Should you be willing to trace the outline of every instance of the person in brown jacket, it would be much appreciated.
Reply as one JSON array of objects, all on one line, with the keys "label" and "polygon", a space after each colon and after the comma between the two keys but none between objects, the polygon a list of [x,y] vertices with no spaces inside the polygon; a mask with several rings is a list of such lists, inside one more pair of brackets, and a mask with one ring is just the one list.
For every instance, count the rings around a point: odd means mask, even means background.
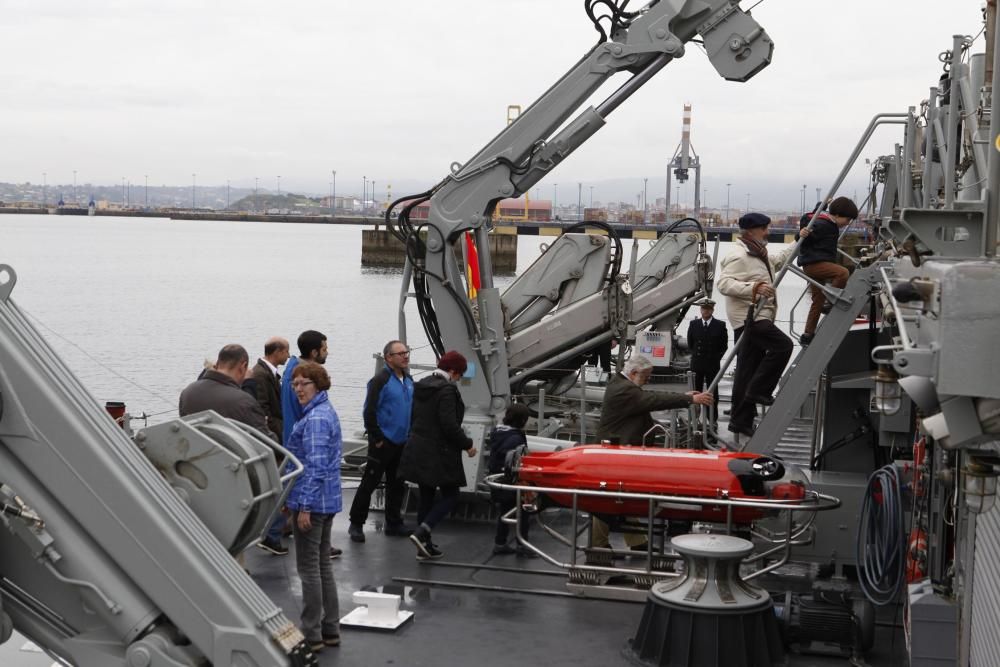
[{"label": "person in brown jacket", "polygon": [[281,400],[280,374],[276,368],[282,365],[290,358],[289,343],[286,339],[279,337],[272,337],[266,341],[264,348],[264,356],[258,360],[251,372],[255,382],[255,395],[259,404],[267,417],[270,430],[276,435],[277,441],[281,443],[284,430]]},{"label": "person in brown jacket", "polygon": [[240,389],[240,385],[246,376],[249,363],[249,356],[245,348],[237,344],[225,345],[220,351],[214,369],[206,369],[201,378],[190,384],[182,391],[179,401],[179,415],[182,417],[207,410],[213,410],[224,417],[242,422],[274,438],[266,423],[266,417],[256,400],[246,392]]},{"label": "person in brown jacket", "polygon": [[[645,435],[654,424],[650,412],[659,410],[685,408],[693,404],[708,406],[713,404],[713,394],[706,392],[689,392],[685,394],[670,392],[647,392],[642,389],[652,375],[652,362],[644,356],[633,356],[626,363],[622,372],[612,377],[605,391],[597,437],[599,441],[622,445],[642,445]],[[594,547],[606,548],[610,546],[608,525],[599,519],[594,519],[592,526],[592,543]],[[625,532],[625,543],[634,550],[642,549],[646,543],[646,536]]]},{"label": "person in brown jacket", "polygon": [[633,356],[626,363],[622,372],[611,378],[605,391],[597,434],[598,440],[623,445],[642,445],[644,435],[655,424],[649,412],[660,410],[685,408],[692,404],[713,405],[713,395],[706,392],[690,392],[683,394],[668,392],[648,392],[641,389],[648,382],[652,372],[652,363],[644,356]]}]

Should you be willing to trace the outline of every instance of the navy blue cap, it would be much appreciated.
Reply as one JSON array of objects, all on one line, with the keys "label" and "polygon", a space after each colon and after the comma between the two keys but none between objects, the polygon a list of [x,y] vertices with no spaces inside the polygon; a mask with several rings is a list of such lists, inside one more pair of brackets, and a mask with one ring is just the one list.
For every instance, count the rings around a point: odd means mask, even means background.
[{"label": "navy blue cap", "polygon": [[771,223],[771,219],[767,216],[761,213],[751,212],[740,217],[738,223],[740,228],[744,229],[748,229],[767,226]]}]

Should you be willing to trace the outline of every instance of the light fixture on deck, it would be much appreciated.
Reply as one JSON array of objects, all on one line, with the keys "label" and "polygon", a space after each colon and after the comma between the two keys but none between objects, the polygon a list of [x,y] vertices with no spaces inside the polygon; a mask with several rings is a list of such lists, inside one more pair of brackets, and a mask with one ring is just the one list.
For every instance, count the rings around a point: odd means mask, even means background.
[{"label": "light fixture on deck", "polygon": [[963,471],[965,480],[964,485],[966,507],[973,513],[978,514],[987,512],[995,505],[996,497],[998,472],[994,464],[987,460],[977,457],[970,457]]},{"label": "light fixture on deck", "polygon": [[874,410],[885,416],[892,416],[899,412],[902,405],[902,397],[901,388],[898,382],[898,375],[890,365],[880,364],[875,377],[874,398]]}]

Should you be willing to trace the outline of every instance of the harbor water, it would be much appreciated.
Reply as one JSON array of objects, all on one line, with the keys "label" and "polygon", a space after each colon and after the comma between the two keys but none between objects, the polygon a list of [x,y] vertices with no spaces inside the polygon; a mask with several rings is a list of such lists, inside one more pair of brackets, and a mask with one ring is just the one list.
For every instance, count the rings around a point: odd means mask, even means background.
[{"label": "harbor water", "polygon": [[[396,337],[401,270],[361,267],[361,228],[356,226],[122,218],[7,215],[0,217],[0,263],[13,266],[19,278],[12,297],[102,406],[108,400],[126,401],[130,413],[147,412],[152,424],[175,416],[179,392],[198,375],[205,359],[213,359],[221,346],[235,342],[246,346],[253,361],[262,354],[263,342],[272,335],[282,335],[292,342],[303,329],[318,329],[329,336],[329,355],[326,366],[332,378],[331,398],[347,430],[360,427],[365,384],[375,368],[373,356],[386,341]],[[408,310],[408,341],[414,349],[413,363],[434,363],[412,301]],[[804,288],[803,280],[789,274],[779,289],[779,322],[786,329],[792,307]],[[527,268],[553,238],[521,235],[518,239],[518,272]],[[799,332],[808,306],[808,297],[794,310]],[[717,294],[717,317],[725,318],[724,298]],[[513,281],[513,276],[498,276],[495,282],[501,289]],[[732,244],[722,243],[718,255],[723,257]],[[640,255],[653,242],[640,240]],[[622,240],[627,253],[633,241]],[[783,246],[771,243],[772,253]]]}]

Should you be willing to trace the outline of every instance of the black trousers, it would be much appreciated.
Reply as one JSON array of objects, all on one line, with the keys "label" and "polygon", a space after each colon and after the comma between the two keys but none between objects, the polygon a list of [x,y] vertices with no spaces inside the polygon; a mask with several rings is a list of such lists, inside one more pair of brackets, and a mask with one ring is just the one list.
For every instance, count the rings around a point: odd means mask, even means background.
[{"label": "black trousers", "polygon": [[752,426],[756,411],[755,403],[746,399],[746,395],[757,396],[771,396],[793,351],[793,344],[790,338],[782,332],[769,320],[759,320],[738,330],[737,338],[746,337],[737,356],[737,366],[734,380],[731,419],[732,424],[748,427]]},{"label": "black trousers", "polygon": [[[502,516],[516,506],[516,492],[495,489],[491,489],[491,498],[494,508],[498,515],[496,524],[495,545],[501,545],[506,544],[508,540],[510,526],[502,521]],[[529,517],[526,513],[522,512],[520,518],[519,526],[522,536],[527,537],[529,529]]]},{"label": "black trousers", "polygon": [[388,524],[402,523],[402,502],[406,488],[405,482],[397,477],[397,469],[404,447],[387,441],[380,448],[369,445],[366,468],[350,509],[350,523],[362,524],[367,520],[372,494],[385,476],[385,519]]}]

